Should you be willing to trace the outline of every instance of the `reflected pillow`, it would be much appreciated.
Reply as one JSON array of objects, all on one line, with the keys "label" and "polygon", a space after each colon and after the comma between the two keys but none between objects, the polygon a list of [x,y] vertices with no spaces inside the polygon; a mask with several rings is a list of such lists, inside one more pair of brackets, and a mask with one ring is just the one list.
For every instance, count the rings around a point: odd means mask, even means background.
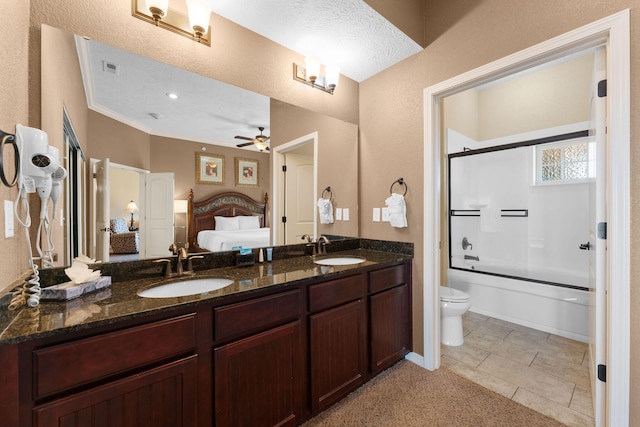
[{"label": "reflected pillow", "polygon": [[238,217],[230,217],[214,216],[215,224],[215,230],[220,231],[232,231],[240,229],[239,224]]},{"label": "reflected pillow", "polygon": [[249,230],[262,228],[260,226],[260,217],[258,216],[239,216],[238,218],[237,216],[239,223],[239,229],[242,230]]}]

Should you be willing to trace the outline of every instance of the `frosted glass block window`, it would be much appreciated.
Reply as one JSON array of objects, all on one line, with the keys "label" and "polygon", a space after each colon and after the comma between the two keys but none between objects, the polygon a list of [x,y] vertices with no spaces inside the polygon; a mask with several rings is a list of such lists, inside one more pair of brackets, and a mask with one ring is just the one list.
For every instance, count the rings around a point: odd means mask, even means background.
[{"label": "frosted glass block window", "polygon": [[571,182],[582,181],[595,177],[595,148],[594,143],[589,143],[586,138],[574,140],[567,142],[543,144],[536,146],[536,184]]}]

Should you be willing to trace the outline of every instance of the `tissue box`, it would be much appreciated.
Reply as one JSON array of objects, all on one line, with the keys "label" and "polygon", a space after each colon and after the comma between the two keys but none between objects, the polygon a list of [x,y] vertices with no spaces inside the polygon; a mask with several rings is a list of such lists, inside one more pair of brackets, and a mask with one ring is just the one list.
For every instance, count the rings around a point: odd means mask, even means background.
[{"label": "tissue box", "polygon": [[72,282],[68,282],[44,288],[42,288],[40,298],[41,300],[58,301],[64,301],[73,299],[85,294],[93,292],[111,286],[111,276],[101,276],[98,280],[79,284],[75,284]]}]

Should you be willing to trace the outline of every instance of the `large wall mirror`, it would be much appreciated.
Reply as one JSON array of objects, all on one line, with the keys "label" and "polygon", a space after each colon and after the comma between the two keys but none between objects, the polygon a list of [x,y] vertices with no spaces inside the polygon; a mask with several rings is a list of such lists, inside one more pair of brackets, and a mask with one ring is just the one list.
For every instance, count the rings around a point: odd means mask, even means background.
[{"label": "large wall mirror", "polygon": [[[97,257],[103,261],[136,259],[169,255],[168,248],[153,249],[151,239],[145,235],[145,208],[144,181],[154,174],[172,174],[172,202],[187,199],[191,189],[196,201],[226,191],[240,192],[258,201],[269,192],[273,224],[283,216],[288,198],[300,198],[310,205],[298,210],[301,222],[315,235],[326,234],[358,237],[357,183],[358,129],[355,125],[219,82],[68,33],[59,29],[42,25],[41,128],[49,134],[50,144],[63,147],[63,110],[66,116],[66,127],[73,131],[85,163],[83,185],[78,186],[81,206],[73,222],[66,220],[70,211],[65,212],[64,237],[56,238],[62,266],[68,264],[78,253],[96,257],[99,229],[113,219],[124,220],[126,228],[138,232],[140,250],[124,257],[111,253]],[[300,186],[293,191],[273,185],[281,180],[275,175],[274,168],[288,152],[291,159],[296,152],[303,154],[311,168],[301,169]],[[333,206],[350,209],[351,220],[325,225],[317,222],[316,200],[329,185],[333,191]],[[196,175],[197,159],[203,155],[217,161],[221,170],[218,180],[201,180]],[[178,202],[171,219],[171,240],[179,244],[185,241],[186,213],[181,213]],[[235,177],[238,160],[257,165],[259,173],[252,185],[240,185]],[[253,145],[237,148],[237,144],[249,141],[234,138],[240,136],[252,138],[262,132],[270,137],[270,150],[261,151]],[[109,188],[109,210],[106,218],[97,214],[95,196],[106,184]],[[175,101],[181,105],[177,126],[170,119],[161,104]],[[316,135],[311,146],[277,150],[310,135]],[[134,68],[138,81],[130,88],[120,85],[129,68]],[[179,98],[173,101],[167,96],[177,88],[190,92],[195,101]],[[271,237],[276,244],[294,243],[294,237]],[[101,74],[87,79],[86,64],[92,62],[92,74]],[[221,92],[208,92],[210,87],[224,87]],[[231,102],[233,98],[244,100],[246,108],[241,103]],[[107,178],[99,174],[104,170],[109,172]]]}]

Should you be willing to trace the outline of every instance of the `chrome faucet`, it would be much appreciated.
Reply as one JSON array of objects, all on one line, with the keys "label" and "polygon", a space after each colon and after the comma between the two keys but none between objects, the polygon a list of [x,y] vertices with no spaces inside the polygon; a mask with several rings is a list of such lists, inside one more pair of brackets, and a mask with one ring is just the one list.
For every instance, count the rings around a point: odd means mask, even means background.
[{"label": "chrome faucet", "polygon": [[176,273],[174,273],[178,276],[181,276],[185,274],[185,272],[183,268],[183,260],[187,258],[187,253],[186,249],[183,247],[178,249],[177,258]]},{"label": "chrome faucet", "polygon": [[331,243],[329,240],[326,236],[321,235],[318,239],[317,242],[317,247],[318,245],[317,252],[319,254],[326,254],[326,245],[330,244]]}]

